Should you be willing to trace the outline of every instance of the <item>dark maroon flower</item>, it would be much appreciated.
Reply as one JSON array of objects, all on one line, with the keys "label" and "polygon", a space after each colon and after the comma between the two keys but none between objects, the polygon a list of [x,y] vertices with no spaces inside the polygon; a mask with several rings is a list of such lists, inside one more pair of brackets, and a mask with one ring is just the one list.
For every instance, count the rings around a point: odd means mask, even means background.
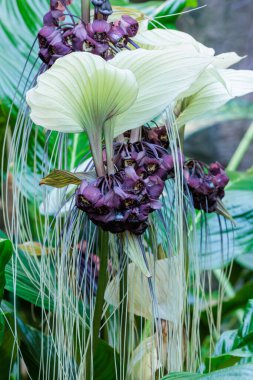
[{"label": "dark maroon flower", "polygon": [[61,11],[56,10],[54,11],[50,11],[44,15],[43,22],[45,26],[57,26],[59,25],[59,21],[63,19],[64,17],[63,12]]},{"label": "dark maroon flower", "polygon": [[46,48],[53,40],[56,36],[60,36],[61,35],[59,30],[55,29],[55,27],[51,26],[45,26],[39,31],[38,35],[39,47],[42,48]]},{"label": "dark maroon flower", "polygon": [[83,23],[79,23],[81,24],[77,24],[74,28],[68,29],[65,33],[64,31],[63,38],[64,40],[67,45],[72,47],[74,51],[81,51],[83,50],[83,46],[86,40],[88,35],[85,27]]},{"label": "dark maroon flower", "polygon": [[128,37],[133,37],[137,34],[139,27],[139,25],[137,21],[133,18],[127,15],[122,15],[120,25],[123,30]]},{"label": "dark maroon flower", "polygon": [[39,51],[39,56],[42,61],[48,65],[49,65],[51,58],[51,56],[47,48],[41,48]]},{"label": "dark maroon flower", "polygon": [[127,36],[124,30],[119,25],[115,23],[111,28],[107,34],[110,41],[114,44],[119,47],[125,47],[127,44]]},{"label": "dark maroon flower", "polygon": [[143,137],[144,141],[147,141],[154,144],[159,145],[167,149],[169,146],[169,140],[167,130],[165,126],[158,126],[153,128],[145,127],[142,128]]},{"label": "dark maroon flower", "polygon": [[199,161],[195,160],[189,160],[184,163],[184,177],[189,190],[192,197],[194,207],[199,210],[203,210],[208,213],[216,211],[217,201],[222,199],[225,195],[224,188],[227,184],[229,180],[221,164],[217,162],[212,164],[209,166]]},{"label": "dark maroon flower", "polygon": [[51,58],[49,64],[50,65],[52,65],[57,59],[66,55],[72,52],[72,49],[64,43],[61,37],[56,37],[49,45],[48,47],[48,51],[51,56]]},{"label": "dark maroon flower", "polygon": [[90,37],[94,39],[98,42],[104,42],[107,38],[107,34],[109,31],[111,27],[111,25],[107,22],[104,20],[95,20],[91,23],[87,24],[86,28],[88,33]]}]

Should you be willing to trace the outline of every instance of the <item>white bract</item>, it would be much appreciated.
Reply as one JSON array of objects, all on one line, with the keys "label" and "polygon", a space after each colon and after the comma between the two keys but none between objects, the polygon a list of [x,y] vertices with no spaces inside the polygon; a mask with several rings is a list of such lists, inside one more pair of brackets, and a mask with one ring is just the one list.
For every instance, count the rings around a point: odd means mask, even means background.
[{"label": "white bract", "polygon": [[140,126],[158,115],[182,93],[190,87],[204,70],[213,60],[213,56],[207,56],[188,45],[183,48],[175,47],[160,51],[152,51],[141,49],[133,51],[125,51],[118,54],[111,60],[107,62],[98,56],[83,52],[76,52],[59,59],[49,70],[39,76],[37,86],[27,92],[27,101],[31,109],[31,118],[35,123],[48,129],[63,132],[87,132],[92,146],[97,153],[99,153],[102,133],[107,137],[116,136],[126,131]]},{"label": "white bract", "polygon": [[228,67],[239,62],[243,57],[239,57],[236,53],[232,52],[222,54],[215,56],[215,51],[198,42],[188,34],[179,31],[164,29],[156,29],[149,31],[145,31],[137,35],[134,39],[137,44],[145,49],[156,50],[172,48],[179,45],[183,50],[186,46],[194,48],[198,52],[209,57],[213,57],[213,61],[187,90],[179,95],[177,99],[177,103],[175,107],[177,126],[181,127],[190,121],[209,111],[220,107],[233,98],[247,94],[253,91],[253,72],[246,70],[227,70]]}]

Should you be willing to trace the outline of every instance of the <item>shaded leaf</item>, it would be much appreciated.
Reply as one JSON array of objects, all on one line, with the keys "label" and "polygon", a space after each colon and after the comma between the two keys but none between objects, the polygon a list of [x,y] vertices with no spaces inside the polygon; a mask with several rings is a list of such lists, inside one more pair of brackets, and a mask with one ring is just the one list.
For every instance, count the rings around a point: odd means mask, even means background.
[{"label": "shaded leaf", "polygon": [[5,279],[5,268],[7,264],[11,258],[13,250],[10,240],[0,238],[0,303],[3,297],[6,280]]},{"label": "shaded leaf", "polygon": [[227,380],[252,380],[253,376],[253,364],[247,364],[243,365],[239,365],[232,367],[231,367],[217,371],[215,371],[209,374],[204,374],[182,373],[172,373],[169,375],[162,378],[162,380],[184,380],[182,379],[193,380],[203,379],[206,380],[214,380],[218,379]]}]

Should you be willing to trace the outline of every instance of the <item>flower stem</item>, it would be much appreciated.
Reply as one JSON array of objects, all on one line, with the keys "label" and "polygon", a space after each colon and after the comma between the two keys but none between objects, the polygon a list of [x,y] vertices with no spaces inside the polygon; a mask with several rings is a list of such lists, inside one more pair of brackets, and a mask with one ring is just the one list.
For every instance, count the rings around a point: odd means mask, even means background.
[{"label": "flower stem", "polygon": [[238,146],[231,159],[227,167],[227,169],[232,171],[237,169],[242,160],[250,145],[253,140],[253,123],[251,123],[251,124],[246,132]]},{"label": "flower stem", "polygon": [[91,337],[88,348],[87,353],[87,358],[84,362],[85,367],[83,372],[86,373],[85,379],[89,380],[94,377],[91,377],[93,364],[91,360],[95,355],[96,350],[98,342],[100,328],[104,302],[104,296],[107,283],[107,278],[108,256],[108,232],[98,229],[98,254],[100,261],[100,268],[98,282],[98,286],[96,298],[95,308],[92,320],[91,333]]},{"label": "flower stem", "polygon": [[81,17],[84,23],[87,24],[90,22],[90,0],[81,0]]},{"label": "flower stem", "polygon": [[127,286],[128,266],[128,262],[124,263],[124,249],[123,246],[121,252],[122,254],[120,266],[120,306],[119,310],[120,330],[120,348],[122,364],[120,368],[121,368],[121,373],[119,377],[120,379],[124,379],[126,374],[128,358],[128,354],[129,332],[129,326],[127,312],[127,304],[128,300],[127,293]]}]

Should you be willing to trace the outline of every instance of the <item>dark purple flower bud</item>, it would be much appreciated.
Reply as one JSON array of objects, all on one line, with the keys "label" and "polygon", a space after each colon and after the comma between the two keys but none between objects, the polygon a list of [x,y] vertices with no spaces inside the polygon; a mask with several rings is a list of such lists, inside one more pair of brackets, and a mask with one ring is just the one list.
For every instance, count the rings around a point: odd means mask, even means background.
[{"label": "dark purple flower bud", "polygon": [[60,36],[61,35],[59,30],[56,30],[55,27],[49,26],[45,26],[39,31],[38,35],[39,47],[42,48],[46,48],[49,44],[56,36]]},{"label": "dark purple flower bud", "polygon": [[83,49],[84,42],[86,41],[87,37],[87,32],[85,27],[83,23],[80,23],[73,28],[69,29],[63,34],[63,38],[67,45],[72,47],[74,51],[82,51]]},{"label": "dark purple flower bud", "polygon": [[164,188],[164,182],[159,176],[155,175],[154,176],[150,176],[146,178],[144,182],[145,182],[148,195],[152,198],[154,199],[158,199],[162,193]]},{"label": "dark purple flower bud", "polygon": [[105,16],[107,16],[111,15],[113,11],[112,12],[112,8],[109,0],[105,0],[101,6],[99,8],[99,12]]},{"label": "dark purple flower bud", "polygon": [[126,46],[127,42],[127,37],[124,31],[121,27],[117,25],[113,25],[107,35],[112,43],[116,45],[121,44],[119,45],[123,47]]},{"label": "dark purple flower bud", "polygon": [[168,148],[169,144],[169,142],[167,130],[165,126],[160,126],[158,127],[150,128],[144,127],[142,128],[143,132],[144,140],[152,143],[158,145],[165,147],[163,148]]},{"label": "dark purple flower bud", "polygon": [[43,19],[44,25],[47,26],[57,26],[59,25],[59,21],[64,19],[64,17],[63,12],[56,10],[54,11],[50,11],[47,13],[45,15]]},{"label": "dark purple flower bud", "polygon": [[58,58],[66,55],[72,52],[72,49],[63,42],[62,37],[63,36],[56,36],[53,40],[49,45],[48,50],[52,57],[53,61],[54,61]]},{"label": "dark purple flower bud", "polygon": [[64,12],[66,6],[70,5],[73,1],[74,0],[50,0],[50,9],[53,10],[59,10],[63,12]]},{"label": "dark purple flower bud", "polygon": [[100,7],[104,2],[106,0],[91,0],[92,4],[96,7]]},{"label": "dark purple flower bud", "polygon": [[129,37],[133,37],[137,34],[139,27],[139,25],[137,21],[133,18],[127,15],[123,15],[121,18],[121,22],[120,25],[121,27]]},{"label": "dark purple flower bud", "polygon": [[42,48],[39,50],[39,54],[38,54],[41,60],[48,65],[51,59],[51,54],[50,56],[49,52],[47,48]]},{"label": "dark purple flower bud", "polygon": [[104,41],[107,36],[107,34],[109,31],[111,27],[111,25],[107,22],[104,20],[96,20],[91,23],[87,24],[86,28],[89,35],[92,38],[99,42],[100,41]]},{"label": "dark purple flower bud", "polygon": [[96,183],[90,185],[86,180],[83,180],[80,186],[77,190],[76,195],[76,206],[82,210],[86,211],[91,210],[93,210],[94,205],[95,205],[102,196],[102,194],[98,188],[96,187]]}]

